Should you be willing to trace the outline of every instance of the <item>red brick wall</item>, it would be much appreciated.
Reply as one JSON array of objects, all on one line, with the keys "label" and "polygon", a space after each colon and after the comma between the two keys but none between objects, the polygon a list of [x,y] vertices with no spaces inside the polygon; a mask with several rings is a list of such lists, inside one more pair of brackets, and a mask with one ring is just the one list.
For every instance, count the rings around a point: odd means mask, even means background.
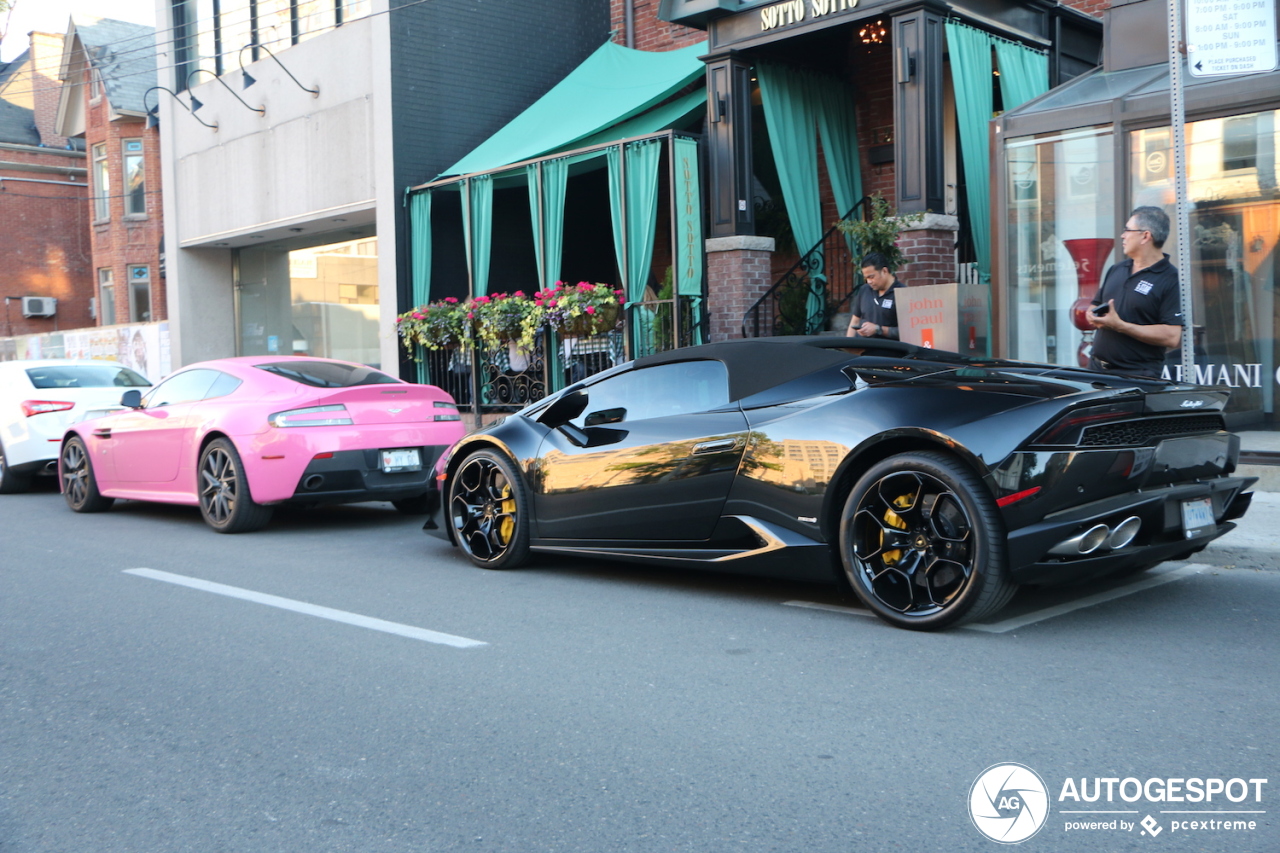
[{"label": "red brick wall", "polygon": [[1111,0],[1063,0],[1063,4],[1071,7],[1076,10],[1098,18],[1102,18],[1106,9],[1110,8],[1111,4]]},{"label": "red brick wall", "polygon": [[940,284],[957,281],[954,250],[956,231],[929,229],[903,232],[899,235],[898,246],[911,261],[898,272],[907,286]]},{"label": "red brick wall", "polygon": [[21,108],[33,109],[36,128],[44,147],[25,146],[6,149],[0,159],[36,169],[0,169],[0,178],[6,179],[0,197],[0,275],[4,286],[0,296],[41,296],[58,298],[57,314],[51,318],[23,318],[20,300],[12,300],[1,318],[0,335],[36,334],[92,325],[89,310],[91,252],[88,231],[87,191],[82,187],[66,185],[71,181],[84,184],[84,156],[66,151],[68,140],[54,133],[60,83],[57,77],[61,60],[62,36],[36,32],[31,34],[29,61],[12,76],[3,97]]},{"label": "red brick wall", "polygon": [[633,9],[634,26],[633,45],[636,49],[658,52],[682,48],[706,39],[708,34],[700,30],[658,20],[659,0],[610,0],[611,28],[616,31],[612,39],[617,43],[626,46],[626,4],[630,3]]},{"label": "red brick wall", "polygon": [[710,314],[710,342],[718,342],[742,337],[742,320],[745,313],[774,283],[769,263],[772,252],[752,249],[735,249],[727,251],[707,252],[708,310]]},{"label": "red brick wall", "polygon": [[[857,119],[864,195],[882,194],[892,207],[896,205],[896,175],[894,162],[872,166],[868,158],[871,146],[892,143],[894,123],[893,100],[892,47],[889,41],[880,44],[862,45],[854,32],[851,37],[850,76],[847,82],[851,88],[856,88]],[[887,18],[884,27],[889,30]]]},{"label": "red brick wall", "polygon": [[[111,121],[111,105],[105,95],[96,101],[89,100],[90,86],[85,85],[86,145],[89,167],[93,169],[92,150],[97,145],[105,143],[110,183],[109,220],[92,223],[92,285],[96,293],[100,269],[109,268],[113,271],[115,312],[116,324],[130,323],[129,267],[144,265],[150,270],[151,322],[167,319],[166,291],[159,276],[159,257],[163,223],[160,178],[160,157],[158,128],[146,129],[144,121],[137,119]],[[125,218],[123,139],[143,139],[146,198],[146,217]],[[103,324],[105,311],[99,310],[97,324]],[[93,201],[86,210],[89,216],[93,216]]]},{"label": "red brick wall", "polygon": [[[6,179],[0,197],[0,267],[5,287],[0,296],[45,296],[58,298],[57,315],[51,318],[22,318],[21,303],[13,299],[6,309],[3,336],[43,333],[92,325],[86,293],[89,279],[90,249],[88,236],[87,195],[85,189],[7,179],[65,180],[65,173],[8,170],[0,169],[0,178]],[[6,150],[4,159],[34,163],[44,162],[52,168],[83,165],[80,160],[36,153]]]}]

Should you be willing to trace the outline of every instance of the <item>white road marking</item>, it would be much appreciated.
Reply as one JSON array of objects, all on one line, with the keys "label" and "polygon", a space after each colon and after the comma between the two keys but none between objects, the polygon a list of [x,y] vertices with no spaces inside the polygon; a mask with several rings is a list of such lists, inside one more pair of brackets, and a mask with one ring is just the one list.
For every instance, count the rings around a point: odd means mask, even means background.
[{"label": "white road marking", "polygon": [[[960,626],[965,629],[989,633],[1004,633],[1081,609],[1103,603],[1187,577],[1201,572],[1211,567],[1204,564],[1187,564],[1180,567],[1173,567],[1149,571],[1139,581],[1059,605],[1035,611],[995,623],[977,623]],[[874,613],[865,609],[794,600],[783,602],[784,606],[789,606],[840,613],[847,615],[877,618]]]},{"label": "white road marking", "polygon": [[418,640],[461,648],[468,648],[487,645],[485,642],[388,621],[245,589],[147,568],[125,569],[124,573],[148,578],[321,618]]},{"label": "white road marking", "polygon": [[1103,592],[999,622],[986,624],[977,623],[962,626],[966,629],[991,633],[1004,633],[1081,609],[1103,603],[1196,574],[1211,567],[1203,564],[1188,564],[1178,568],[1157,569],[1147,572],[1141,580]]},{"label": "white road marking", "polygon": [[848,615],[876,618],[875,614],[868,610],[864,609],[795,600],[783,602],[783,606],[789,606],[840,613]]}]

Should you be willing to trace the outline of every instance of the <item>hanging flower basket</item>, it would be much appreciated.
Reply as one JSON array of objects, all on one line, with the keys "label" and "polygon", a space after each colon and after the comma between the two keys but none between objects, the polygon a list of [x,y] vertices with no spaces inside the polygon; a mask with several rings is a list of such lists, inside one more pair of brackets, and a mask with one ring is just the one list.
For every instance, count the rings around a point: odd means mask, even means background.
[{"label": "hanging flower basket", "polygon": [[397,330],[408,352],[413,356],[415,345],[431,350],[452,349],[466,344],[470,323],[465,305],[452,297],[418,307],[397,317]]},{"label": "hanging flower basket", "polygon": [[534,299],[546,308],[545,321],[551,328],[566,337],[585,337],[603,334],[617,327],[623,304],[622,291],[613,289],[610,285],[582,282],[575,286],[558,282],[555,287],[538,293]]},{"label": "hanging flower basket", "polygon": [[487,348],[494,349],[513,343],[523,352],[533,352],[538,329],[542,326],[543,309],[521,291],[517,291],[513,294],[500,293],[478,296],[468,303],[468,317],[474,322],[477,335]]},{"label": "hanging flower basket", "polygon": [[585,337],[603,334],[614,329],[617,325],[620,312],[619,305],[610,305],[599,308],[593,313],[586,313],[570,319],[559,328],[561,335],[568,337]]}]

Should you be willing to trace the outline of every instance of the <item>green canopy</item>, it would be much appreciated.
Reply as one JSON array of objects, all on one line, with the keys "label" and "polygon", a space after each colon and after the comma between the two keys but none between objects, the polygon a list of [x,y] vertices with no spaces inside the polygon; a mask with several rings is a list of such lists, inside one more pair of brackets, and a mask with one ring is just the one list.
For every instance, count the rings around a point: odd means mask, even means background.
[{"label": "green canopy", "polygon": [[648,52],[626,48],[610,41],[602,46],[546,94],[508,124],[440,175],[466,174],[487,171],[561,150],[641,113],[704,76],[706,67],[698,58],[705,50],[705,41],[669,52]]}]

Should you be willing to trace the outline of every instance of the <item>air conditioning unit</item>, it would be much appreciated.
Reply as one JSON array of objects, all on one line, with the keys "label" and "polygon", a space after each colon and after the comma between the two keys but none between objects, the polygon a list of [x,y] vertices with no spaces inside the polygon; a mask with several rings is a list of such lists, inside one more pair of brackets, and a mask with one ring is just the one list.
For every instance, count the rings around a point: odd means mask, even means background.
[{"label": "air conditioning unit", "polygon": [[50,317],[56,314],[57,299],[52,297],[39,297],[23,296],[22,301],[22,315],[27,318],[38,317]]}]

